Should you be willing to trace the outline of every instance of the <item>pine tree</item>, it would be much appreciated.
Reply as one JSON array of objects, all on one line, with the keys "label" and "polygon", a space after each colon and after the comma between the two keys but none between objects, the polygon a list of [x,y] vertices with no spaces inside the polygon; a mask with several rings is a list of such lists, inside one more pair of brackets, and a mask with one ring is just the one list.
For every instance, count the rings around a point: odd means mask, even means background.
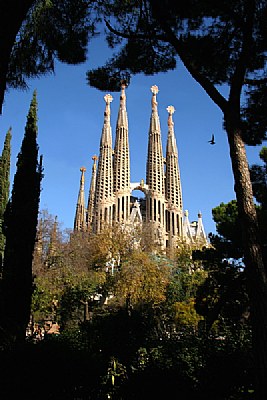
[{"label": "pine tree", "polygon": [[2,325],[2,330],[7,338],[18,342],[24,340],[27,325],[30,318],[31,298],[33,289],[32,276],[32,264],[33,254],[36,236],[42,174],[42,161],[38,162],[37,125],[37,99],[35,90],[31,103],[26,123],[25,132],[20,151],[17,158],[17,168],[14,179],[10,202],[9,200],[4,217],[4,229],[6,237],[6,243],[4,257],[2,284],[1,309],[2,316],[0,320]]},{"label": "pine tree", "polygon": [[10,126],[5,138],[4,146],[0,160],[0,270],[2,269],[2,265],[4,252],[5,242],[5,236],[2,229],[3,225],[3,219],[9,196],[10,180],[10,167],[11,145],[11,139],[12,135],[11,132],[12,130]]}]

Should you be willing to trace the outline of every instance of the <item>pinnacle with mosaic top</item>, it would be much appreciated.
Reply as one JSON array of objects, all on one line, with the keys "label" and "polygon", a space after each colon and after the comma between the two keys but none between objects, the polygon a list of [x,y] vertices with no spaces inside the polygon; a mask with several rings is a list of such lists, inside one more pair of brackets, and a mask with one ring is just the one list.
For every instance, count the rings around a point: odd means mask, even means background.
[{"label": "pinnacle with mosaic top", "polygon": [[165,109],[167,110],[169,115],[168,118],[168,126],[170,126],[174,125],[172,118],[172,114],[175,112],[175,108],[174,107],[170,105],[171,106],[169,106]]}]

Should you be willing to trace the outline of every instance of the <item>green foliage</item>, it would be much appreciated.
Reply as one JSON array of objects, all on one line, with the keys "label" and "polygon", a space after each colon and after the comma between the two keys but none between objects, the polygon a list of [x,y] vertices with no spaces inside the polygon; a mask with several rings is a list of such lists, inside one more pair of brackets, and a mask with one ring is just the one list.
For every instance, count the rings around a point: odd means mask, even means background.
[{"label": "green foliage", "polygon": [[247,103],[243,109],[243,113],[244,123],[243,128],[244,134],[243,132],[245,142],[250,145],[254,145],[261,144],[263,140],[266,140],[267,122],[266,112],[265,111],[267,107],[267,96],[266,81],[251,87],[247,91]]},{"label": "green foliage", "polygon": [[208,272],[208,276],[204,283],[198,288],[196,299],[196,309],[199,314],[205,317],[206,328],[208,331],[213,327],[219,332],[220,328],[217,322],[228,321],[228,324],[237,323],[241,321],[246,321],[249,316],[249,302],[248,298],[244,271],[237,266],[234,262],[232,262],[213,260],[210,259],[204,262],[205,267]]},{"label": "green foliage", "polygon": [[129,71],[121,71],[120,68],[114,68],[114,66],[105,65],[104,67],[100,67],[94,70],[87,72],[87,81],[91,86],[96,87],[100,90],[105,91],[121,91],[121,81],[126,80],[129,85],[131,77]]},{"label": "green foliage", "polygon": [[115,358],[113,356],[110,361],[109,366],[107,371],[107,375],[103,378],[103,385],[105,388],[106,396],[111,399],[116,397],[116,393],[117,391],[127,378],[126,368]]},{"label": "green foliage", "polygon": [[167,299],[172,303],[189,300],[195,297],[198,286],[202,283],[206,276],[206,274],[202,267],[202,263],[197,260],[192,260],[192,254],[193,248],[186,244],[181,243],[178,248],[175,258],[172,262],[171,277],[169,281]]},{"label": "green foliage", "polygon": [[223,256],[228,258],[231,257],[236,259],[243,258],[244,252],[242,241],[242,237],[240,234],[240,230],[241,222],[238,213],[238,209],[236,200],[233,200],[226,204],[222,203],[213,209],[212,212],[213,218],[216,224],[216,229],[219,235],[210,235],[210,241],[220,253]]},{"label": "green foliage", "polygon": [[[216,250],[217,257],[221,258],[226,258],[243,259],[244,255],[244,250],[240,233],[241,221],[238,212],[237,200],[233,200],[228,203],[222,203],[211,211],[216,225],[217,234],[210,234],[210,241]],[[261,239],[264,250],[266,247],[266,238],[267,232],[266,228],[267,214],[267,186],[266,182],[267,172],[266,161],[267,163],[266,147],[263,147],[260,152],[260,157],[264,165],[252,165],[250,168],[250,172],[254,197],[259,204],[256,209],[258,217]],[[206,255],[210,254],[213,259],[215,257],[214,250],[209,250]]]},{"label": "green foliage", "polygon": [[[244,252],[241,242],[240,233],[240,226],[236,201],[232,201],[226,204],[222,203],[213,210],[213,216],[216,223],[217,231],[219,235],[212,235],[211,242],[214,247],[201,253],[196,251],[193,253],[194,259],[201,259],[204,267],[208,274],[207,278],[203,284],[199,287],[196,298],[196,308],[199,314],[203,315],[205,319],[205,326],[208,331],[211,329],[218,334],[223,329],[231,324],[242,329],[250,329],[250,308],[247,290],[247,280],[242,259]],[[261,199],[263,203],[256,209],[260,217],[261,239],[264,244],[266,241],[264,217],[265,213],[264,192],[266,188],[266,171],[265,166],[260,166],[254,165],[251,169],[251,176],[256,198]],[[260,153],[263,162],[264,160],[265,150],[263,149]]]},{"label": "green foliage", "polygon": [[[73,320],[76,325],[78,321],[83,321],[83,302],[90,300],[91,297],[94,296],[98,289],[103,283],[105,277],[101,272],[92,270],[82,271],[67,265],[61,265],[50,268],[43,274],[35,278],[35,284],[36,288],[33,296],[32,309],[35,320],[41,323],[47,318],[59,321],[63,328],[68,321]],[[53,307],[56,299],[56,309]]]},{"label": "green foliage", "polygon": [[153,304],[155,306],[165,300],[165,295],[166,287],[169,281],[170,273],[170,269],[163,260],[155,261],[149,255],[144,252],[133,252],[126,261],[121,264],[120,271],[118,272],[114,290],[116,296],[122,299],[124,299],[129,308],[139,304]]},{"label": "green foliage", "polygon": [[259,154],[261,159],[263,163],[263,165],[252,165],[250,169],[251,178],[253,187],[253,193],[257,201],[261,204],[263,208],[267,209],[267,147],[262,147],[262,148]]},{"label": "green foliage", "polygon": [[226,204],[221,202],[220,206],[215,207],[212,211],[213,218],[216,224],[216,231],[222,236],[229,238],[229,240],[233,240],[234,236],[238,236],[236,230],[233,231],[233,226],[236,225],[236,221],[238,217],[238,213],[237,204],[235,200],[232,200],[232,201]]},{"label": "green foliage", "polygon": [[95,36],[95,22],[96,16],[93,12],[94,2],[89,3],[84,0],[77,0],[74,2],[71,0],[41,0],[35,2],[20,30],[12,50],[7,79],[8,86],[15,87],[27,87],[26,79],[33,77],[40,76],[44,74],[54,72],[54,65],[55,59],[71,64],[79,64],[86,60],[88,42],[90,37]]},{"label": "green foliage", "polygon": [[198,330],[199,323],[203,318],[196,312],[195,305],[195,301],[192,297],[191,299],[186,301],[180,302],[176,302],[174,305],[174,319],[176,326],[180,329],[182,329],[186,327],[189,328],[191,327],[194,331]]},{"label": "green foliage", "polygon": [[[15,240],[14,235],[22,242],[27,242],[30,237],[32,242],[31,247],[33,246],[35,238],[40,192],[40,184],[42,177],[42,165],[38,163],[37,127],[37,107],[36,92],[34,92],[27,119],[25,130],[25,134],[22,143],[20,151],[17,158],[17,170],[14,179],[11,198],[5,218],[5,231],[10,241]],[[25,235],[20,234],[25,230]],[[17,230],[18,235],[14,234]],[[23,247],[21,242],[21,249]]]},{"label": "green foliage", "polygon": [[217,207],[212,210],[213,216],[218,234],[210,236],[212,247],[201,252],[197,251],[193,251],[193,260],[201,260],[204,269],[206,273],[206,280],[198,287],[196,295],[196,309],[198,313],[204,317],[204,326],[207,331],[213,330],[214,334],[220,335],[220,331],[223,325],[240,324],[242,320],[246,326],[249,321],[249,301],[247,291],[246,275],[244,269],[244,265],[242,261],[244,253],[240,235],[240,224],[238,215],[237,202],[234,200],[226,204],[222,203]]},{"label": "green foliage", "polygon": [[[79,232],[73,233],[69,241],[65,242],[59,239],[61,235],[57,232],[58,239],[51,241],[51,237],[55,235],[53,223],[46,233],[43,226],[47,226],[47,221],[44,219],[42,224],[43,228],[43,237],[50,235],[46,240],[53,245],[53,264],[47,246],[43,248],[44,253],[40,260],[37,254],[34,260],[34,268],[36,275],[34,282],[35,284],[35,290],[33,294],[32,311],[35,321],[42,324],[45,319],[57,320],[60,324],[62,328],[66,325],[75,325],[84,320],[84,312],[85,302],[91,302],[91,298],[98,292],[100,286],[104,284],[106,277],[105,273],[100,269],[95,268],[95,254],[91,250],[97,251],[95,247],[96,242],[94,237],[90,242],[89,238]],[[36,266],[40,261],[42,265]],[[99,261],[99,255],[96,261]]]},{"label": "green foliage", "polygon": [[130,84],[130,80],[131,74],[136,74],[141,72],[148,76],[158,72],[165,72],[169,70],[175,69],[176,65],[175,53],[171,47],[165,44],[156,42],[158,40],[143,41],[132,38],[127,43],[116,57],[108,61],[104,67],[101,67],[87,73],[87,77],[89,85],[99,88],[101,90],[106,90],[119,91],[120,87],[119,83],[124,79]]},{"label": "green foliage", "polygon": [[266,241],[267,235],[267,148],[263,146],[259,154],[262,161],[262,165],[252,165],[250,169],[251,181],[252,181],[253,193],[257,202],[259,203],[257,210],[260,231],[261,237],[261,242],[265,259],[267,261],[267,239]]}]

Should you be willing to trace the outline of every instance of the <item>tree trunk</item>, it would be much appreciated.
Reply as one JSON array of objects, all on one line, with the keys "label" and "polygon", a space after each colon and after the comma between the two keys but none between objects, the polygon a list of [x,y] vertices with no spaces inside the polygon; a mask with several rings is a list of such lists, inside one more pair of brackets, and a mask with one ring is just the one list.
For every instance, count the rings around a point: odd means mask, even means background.
[{"label": "tree trunk", "polygon": [[88,301],[86,301],[82,304],[84,304],[84,322],[88,321],[89,319],[89,314]]},{"label": "tree trunk", "polygon": [[244,247],[244,260],[245,264],[246,280],[250,301],[251,311],[254,361],[255,369],[256,391],[256,399],[263,400],[267,399],[267,300],[267,281],[266,268],[264,264],[258,227],[257,216],[254,202],[251,182],[245,147],[241,134],[241,130],[231,127],[226,116],[226,126],[233,172],[234,176],[236,197],[242,225],[240,228],[242,235]]}]

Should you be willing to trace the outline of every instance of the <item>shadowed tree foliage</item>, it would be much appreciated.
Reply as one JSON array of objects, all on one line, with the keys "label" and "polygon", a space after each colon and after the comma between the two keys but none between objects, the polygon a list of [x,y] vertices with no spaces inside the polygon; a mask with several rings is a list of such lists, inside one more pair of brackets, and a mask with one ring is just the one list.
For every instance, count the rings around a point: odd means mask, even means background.
[{"label": "shadowed tree foliage", "polygon": [[[207,274],[207,278],[203,284],[199,286],[196,297],[196,309],[198,313],[204,317],[203,329],[207,334],[212,335],[216,334],[222,337],[233,335],[244,345],[248,345],[247,350],[250,354],[251,332],[250,304],[248,296],[248,284],[246,275],[246,271],[242,262],[244,255],[244,250],[241,236],[240,235],[240,221],[236,201],[234,200],[226,204],[222,203],[217,207],[212,210],[213,216],[216,226],[217,234],[210,235],[210,239],[211,243],[214,247],[203,252],[196,251],[193,253],[194,259],[201,259],[205,270]],[[250,169],[254,195],[259,204],[257,207],[262,242],[264,250],[266,247],[266,151],[264,146],[260,152],[260,157],[264,165],[252,165]],[[244,361],[247,371],[252,368],[249,357]],[[234,332],[231,330],[234,326]]]},{"label": "shadowed tree foliage", "polygon": [[255,198],[260,205],[257,209],[258,214],[259,218],[259,222],[261,231],[261,235],[264,253],[265,263],[267,259],[267,148],[263,147],[260,152],[260,157],[262,161],[262,165],[252,165],[250,169],[251,179],[252,181],[253,191]]},{"label": "shadowed tree foliage", "polygon": [[[194,252],[194,258],[200,257],[208,272],[208,277],[205,282],[198,291],[197,302],[197,309],[200,314],[205,315],[206,319],[207,329],[211,328],[213,324],[222,315],[226,318],[235,314],[235,318],[240,320],[244,319],[244,314],[248,316],[249,305],[247,297],[246,279],[245,278],[246,272],[243,268],[244,249],[240,232],[240,220],[236,200],[233,200],[226,204],[222,203],[212,210],[213,218],[216,224],[216,228],[217,234],[210,234],[210,239],[211,243],[214,247],[203,252]],[[266,188],[267,188],[266,181],[267,174],[266,165],[266,149],[264,146],[260,152],[260,157],[264,165],[252,165],[250,171],[254,195],[259,204],[257,206],[257,211],[262,243],[265,255],[267,245],[266,240],[266,209],[267,205]]]},{"label": "shadowed tree foliage", "polygon": [[252,165],[250,170],[252,183],[253,187],[253,193],[257,201],[261,204],[263,208],[267,209],[267,147],[263,147],[260,152],[259,154],[261,159],[263,163],[263,165]]},{"label": "shadowed tree foliage", "polygon": [[78,64],[86,61],[88,40],[96,34],[95,27],[96,15],[94,11],[95,1],[89,2],[85,0],[19,0],[1,1],[0,10],[0,112],[1,112],[6,88],[27,88],[26,79],[34,77],[38,77],[45,74],[54,72],[54,64],[56,59],[71,64]]},{"label": "shadowed tree foliage", "polygon": [[4,99],[4,94],[6,89],[7,81],[8,67],[13,46],[16,40],[16,37],[23,22],[30,8],[35,2],[34,0],[22,0],[19,2],[16,0],[11,0],[9,1],[2,1],[0,5],[0,113],[2,113],[2,107]]},{"label": "shadowed tree foliage", "polygon": [[17,170],[15,174],[14,179],[11,197],[8,203],[4,218],[4,232],[6,236],[1,294],[1,328],[3,339],[18,341],[24,340],[26,328],[30,318],[31,298],[33,289],[32,284],[32,261],[35,242],[40,194],[40,187],[42,176],[42,163],[38,161],[37,128],[37,105],[36,92],[34,92],[27,118],[25,132],[17,162]]},{"label": "shadowed tree foliage", "polygon": [[[226,204],[222,203],[211,211],[216,225],[217,234],[210,234],[210,238],[211,242],[220,253],[222,258],[226,258],[243,259],[244,253],[242,238],[240,231],[241,222],[238,213],[238,209],[236,200],[233,200]],[[256,210],[257,212],[259,223],[261,241],[264,252],[264,257],[266,257],[267,240],[266,242],[267,234],[266,226],[267,222],[267,169],[266,165],[267,161],[267,154],[266,147],[263,147],[259,154],[263,164],[261,165],[255,164],[250,167],[250,173],[253,190],[253,194],[257,202]]]},{"label": "shadowed tree foliage", "polygon": [[212,244],[220,253],[222,258],[230,258],[239,259],[244,257],[244,252],[241,235],[240,234],[240,219],[238,215],[237,203],[235,199],[226,204],[222,203],[213,209],[212,212],[213,218],[216,224],[216,228],[217,234],[210,234],[210,240]]},{"label": "shadowed tree foliage", "polygon": [[7,204],[9,196],[10,180],[10,167],[11,145],[11,138],[12,136],[11,131],[11,127],[7,133],[5,139],[4,146],[0,160],[0,271],[2,271],[2,265],[4,252],[5,242],[5,236],[3,232],[3,222],[4,214]]}]

